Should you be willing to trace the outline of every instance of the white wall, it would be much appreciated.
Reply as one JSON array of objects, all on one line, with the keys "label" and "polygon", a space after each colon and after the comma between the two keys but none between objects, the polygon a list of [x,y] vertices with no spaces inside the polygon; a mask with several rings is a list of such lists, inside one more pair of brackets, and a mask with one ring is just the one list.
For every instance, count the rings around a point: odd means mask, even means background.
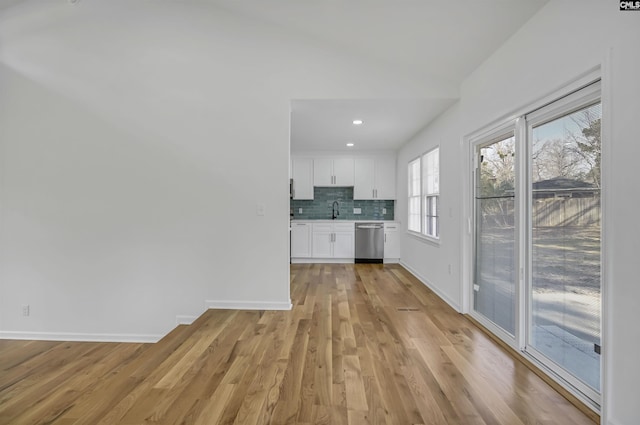
[{"label": "white wall", "polygon": [[[640,157],[640,146],[638,142],[637,119],[640,109],[640,50],[637,45],[640,35],[640,13],[618,12],[618,2],[589,1],[585,2],[551,1],[462,84],[460,104],[439,119],[401,150],[399,157],[399,194],[406,193],[406,160],[436,143],[456,145],[462,137],[551,93],[595,67],[603,66],[604,127],[609,113],[611,126],[604,128],[605,152],[605,240],[606,332],[603,350],[606,354],[603,423],[615,425],[632,425],[640,423],[640,408],[637,389],[640,382],[640,366],[637,361],[640,344],[637,307],[640,294],[637,276],[637,259],[635,253],[640,252],[640,230],[636,223],[639,204],[637,193],[637,162]],[[442,265],[463,261],[460,257],[465,248],[455,232],[447,234],[443,228],[441,248],[414,241],[410,236],[403,237],[402,258],[410,267],[422,271],[436,290],[452,297],[462,295],[451,286],[461,286],[460,279],[443,277]],[[463,205],[466,177],[456,179],[450,174],[467,172],[460,160],[452,153],[441,156],[443,209]],[[450,191],[462,199],[445,201],[446,191]],[[466,226],[465,212],[458,217],[460,230]],[[406,205],[397,210],[406,216]],[[464,147],[458,153],[464,155],[468,150]],[[457,149],[452,145],[447,151],[453,152]],[[462,233],[465,243],[469,243],[468,237]]]},{"label": "white wall", "polygon": [[[401,247],[401,263],[430,287],[458,311],[461,307],[460,262],[459,254],[461,199],[459,195],[459,189],[462,183],[461,171],[463,160],[461,154],[459,126],[460,126],[460,104],[456,103],[446,111],[434,122],[417,135],[398,152],[397,169],[398,169],[397,188],[398,200],[395,211],[395,218],[402,223],[403,237]],[[408,192],[407,163],[439,145],[440,151],[440,198],[441,206],[440,243],[435,243],[407,234],[407,206],[406,197]]]},{"label": "white wall", "polygon": [[[457,97],[457,88],[438,81],[430,81],[376,64],[354,59],[350,53],[328,49],[309,40],[196,2],[117,1],[105,2],[27,2],[0,14],[0,169],[0,336],[52,337],[124,340],[153,340],[173,328],[177,315],[198,316],[208,300],[219,304],[256,302],[284,308],[289,305],[288,226],[289,101],[293,98]],[[256,216],[256,203],[265,204],[265,216]],[[22,317],[22,304],[31,305],[31,316]]]}]

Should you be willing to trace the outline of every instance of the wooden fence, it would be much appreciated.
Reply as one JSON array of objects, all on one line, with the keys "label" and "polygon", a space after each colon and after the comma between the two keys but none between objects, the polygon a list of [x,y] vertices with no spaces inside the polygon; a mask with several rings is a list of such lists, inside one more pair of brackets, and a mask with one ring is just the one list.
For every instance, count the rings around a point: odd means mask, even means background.
[{"label": "wooden fence", "polygon": [[[533,227],[553,227],[574,226],[583,227],[600,225],[601,210],[600,197],[555,198],[538,198],[533,201],[532,221]],[[512,199],[495,200],[483,202],[481,213],[484,226],[495,227],[510,227],[514,225],[514,203]]]},{"label": "wooden fence", "polygon": [[600,197],[586,197],[584,198],[558,198],[538,199],[534,200],[533,209],[533,227],[544,227],[577,226],[582,227],[596,225],[600,225],[601,210]]}]

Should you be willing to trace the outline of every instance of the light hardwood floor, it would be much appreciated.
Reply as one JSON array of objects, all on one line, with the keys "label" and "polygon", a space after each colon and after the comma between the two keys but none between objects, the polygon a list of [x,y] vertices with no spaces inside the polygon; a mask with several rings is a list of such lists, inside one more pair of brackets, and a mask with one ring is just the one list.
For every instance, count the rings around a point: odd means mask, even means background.
[{"label": "light hardwood floor", "polygon": [[275,312],[209,310],[191,326],[180,326],[157,344],[83,343],[28,341],[0,341],[0,424],[268,424],[379,424],[398,425],[421,424],[563,424],[589,424],[593,422],[465,318],[454,311],[399,265],[291,265],[292,312]]}]

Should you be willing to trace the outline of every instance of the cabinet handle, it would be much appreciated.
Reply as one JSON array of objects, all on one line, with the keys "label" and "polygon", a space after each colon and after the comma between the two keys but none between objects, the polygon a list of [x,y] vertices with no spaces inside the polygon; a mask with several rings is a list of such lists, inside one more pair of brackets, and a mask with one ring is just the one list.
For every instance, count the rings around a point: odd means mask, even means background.
[{"label": "cabinet handle", "polygon": [[388,235],[384,234],[384,241],[386,244],[387,240],[387,236]]}]

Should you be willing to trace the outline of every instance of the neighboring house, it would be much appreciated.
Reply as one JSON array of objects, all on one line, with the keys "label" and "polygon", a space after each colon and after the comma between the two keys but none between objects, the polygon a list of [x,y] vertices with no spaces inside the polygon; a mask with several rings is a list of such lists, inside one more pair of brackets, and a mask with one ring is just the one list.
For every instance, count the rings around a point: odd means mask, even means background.
[{"label": "neighboring house", "polygon": [[556,178],[532,183],[532,195],[534,199],[551,198],[576,198],[593,197],[595,192],[600,190],[591,183],[565,178]]}]

